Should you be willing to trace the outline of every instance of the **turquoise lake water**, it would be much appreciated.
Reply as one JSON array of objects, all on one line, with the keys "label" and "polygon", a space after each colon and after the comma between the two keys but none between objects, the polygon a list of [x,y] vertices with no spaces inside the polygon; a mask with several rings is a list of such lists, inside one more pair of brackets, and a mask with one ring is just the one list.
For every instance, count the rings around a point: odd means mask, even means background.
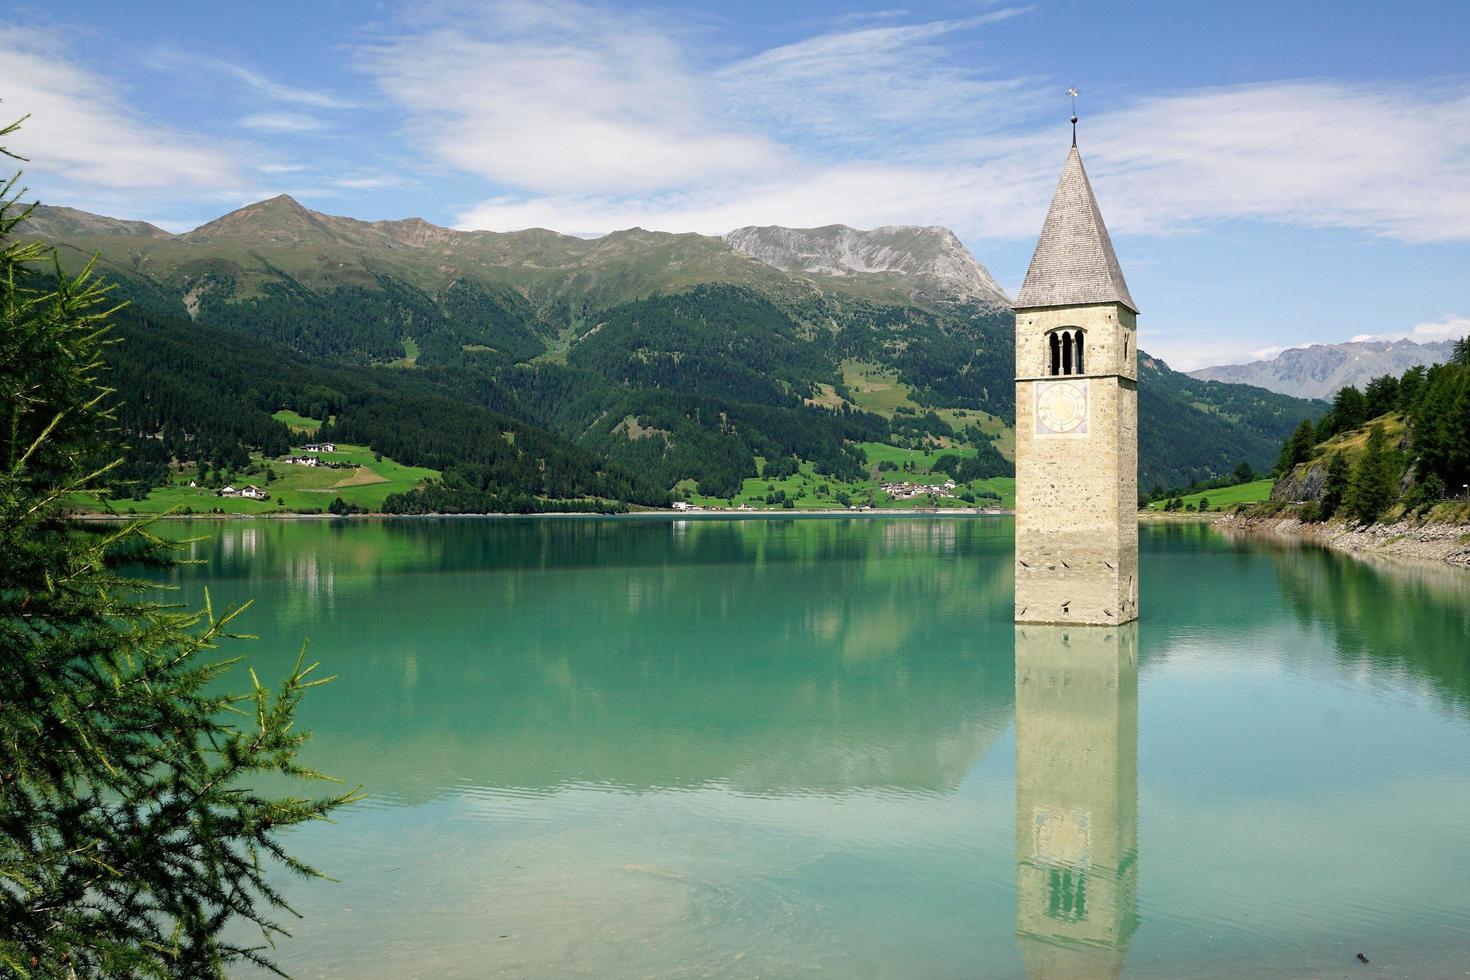
[{"label": "turquoise lake water", "polygon": [[1011,621],[1012,522],[1005,517],[757,520],[605,519],[171,523],[207,564],[175,574],[189,602],[257,600],[242,622],[261,638],[241,646],[263,678],[283,675],[303,640],[337,681],[308,698],[300,722],[315,732],[306,760],[368,793],[336,823],[294,832],[293,848],[339,880],[287,884],[303,917],[276,955],[296,977],[723,977],[1464,976],[1470,956],[1470,573],[1436,566],[1372,564],[1323,551],[1224,536],[1201,524],[1142,529],[1141,622],[1125,629],[1015,627]]}]

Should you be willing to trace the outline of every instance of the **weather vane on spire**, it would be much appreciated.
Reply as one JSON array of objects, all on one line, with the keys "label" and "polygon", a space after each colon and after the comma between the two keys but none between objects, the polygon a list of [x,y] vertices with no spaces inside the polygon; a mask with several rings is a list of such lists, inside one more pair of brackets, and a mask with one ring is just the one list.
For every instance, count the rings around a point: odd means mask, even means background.
[{"label": "weather vane on spire", "polygon": [[1071,86],[1066,92],[1071,99],[1072,111],[1071,120],[1073,132],[1072,133],[1072,146],[1076,147],[1076,129],[1078,118],[1076,111],[1076,99],[1079,93],[1075,86]]}]

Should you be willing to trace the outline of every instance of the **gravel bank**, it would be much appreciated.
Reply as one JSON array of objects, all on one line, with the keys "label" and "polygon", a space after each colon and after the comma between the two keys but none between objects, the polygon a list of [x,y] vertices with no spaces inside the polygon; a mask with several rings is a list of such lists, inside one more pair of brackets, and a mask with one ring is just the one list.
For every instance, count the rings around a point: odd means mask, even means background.
[{"label": "gravel bank", "polygon": [[1341,521],[1322,523],[1304,523],[1293,517],[1277,515],[1257,516],[1246,514],[1226,514],[1214,524],[1220,529],[1309,540],[1346,552],[1439,561],[1470,568],[1470,525],[1403,520],[1390,524],[1377,524],[1365,527],[1355,527]]}]

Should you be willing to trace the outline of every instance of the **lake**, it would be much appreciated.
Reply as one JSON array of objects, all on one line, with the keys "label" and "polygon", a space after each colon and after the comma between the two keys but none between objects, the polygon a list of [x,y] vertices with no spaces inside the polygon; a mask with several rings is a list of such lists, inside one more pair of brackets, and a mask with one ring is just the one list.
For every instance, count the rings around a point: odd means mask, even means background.
[{"label": "lake", "polygon": [[264,678],[284,675],[302,641],[338,680],[308,697],[299,720],[315,732],[306,761],[365,790],[367,799],[330,824],[295,831],[293,848],[339,880],[287,884],[303,917],[277,956],[299,977],[743,977],[1446,976],[1470,969],[1470,573],[1436,566],[1374,564],[1310,548],[1225,536],[1200,523],[1142,528],[1141,623],[1120,630],[1012,625],[1012,522],[1007,517],[936,518],[363,520],[170,523],[206,564],[174,573],[189,602],[257,600],[242,622],[261,639],[238,645]]}]

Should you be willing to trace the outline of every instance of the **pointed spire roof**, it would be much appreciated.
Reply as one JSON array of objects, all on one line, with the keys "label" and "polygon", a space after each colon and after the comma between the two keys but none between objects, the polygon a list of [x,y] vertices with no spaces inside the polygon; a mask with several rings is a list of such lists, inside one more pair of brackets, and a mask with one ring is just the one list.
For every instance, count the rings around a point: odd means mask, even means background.
[{"label": "pointed spire roof", "polygon": [[1068,156],[1025,279],[1015,304],[1015,309],[1119,302],[1136,313],[1137,308],[1130,294],[1078,151],[1074,144]]}]

